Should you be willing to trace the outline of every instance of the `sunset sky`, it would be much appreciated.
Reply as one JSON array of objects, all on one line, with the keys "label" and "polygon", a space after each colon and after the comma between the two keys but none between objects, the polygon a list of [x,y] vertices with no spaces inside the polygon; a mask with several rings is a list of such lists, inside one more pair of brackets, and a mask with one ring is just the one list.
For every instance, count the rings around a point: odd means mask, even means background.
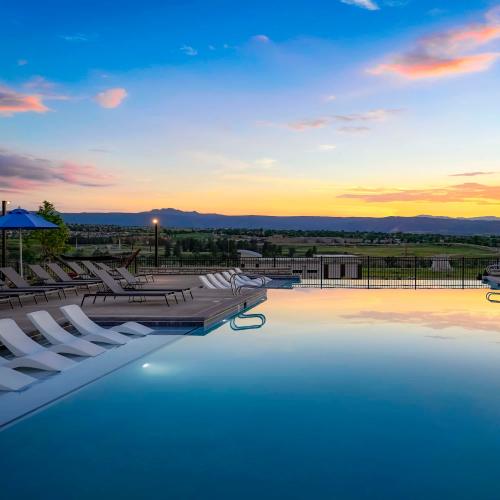
[{"label": "sunset sky", "polygon": [[139,211],[163,207],[234,214],[373,216],[425,214],[468,217],[500,214],[500,0],[255,0],[251,2],[221,1],[62,1],[28,2],[3,2],[0,8],[0,196],[31,210],[46,198],[63,211]]}]

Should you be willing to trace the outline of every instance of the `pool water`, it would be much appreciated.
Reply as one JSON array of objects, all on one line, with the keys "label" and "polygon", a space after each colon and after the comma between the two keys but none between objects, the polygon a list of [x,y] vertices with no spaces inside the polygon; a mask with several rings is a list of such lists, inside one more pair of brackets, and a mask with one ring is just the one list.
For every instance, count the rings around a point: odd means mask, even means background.
[{"label": "pool water", "polygon": [[500,309],[484,300],[484,291],[317,290],[270,290],[269,299],[248,313],[265,315],[265,324],[256,316],[226,323],[204,336],[187,336],[107,376],[0,432],[0,499],[164,499],[495,499],[500,497]]}]

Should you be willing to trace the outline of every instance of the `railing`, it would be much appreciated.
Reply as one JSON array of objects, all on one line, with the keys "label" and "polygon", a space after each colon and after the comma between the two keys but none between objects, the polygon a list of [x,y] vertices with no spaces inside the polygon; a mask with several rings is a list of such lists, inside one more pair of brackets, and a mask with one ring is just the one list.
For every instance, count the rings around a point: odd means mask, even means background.
[{"label": "railing", "polygon": [[168,274],[198,274],[238,267],[250,274],[261,274],[279,277],[290,276],[300,277],[300,282],[297,286],[315,287],[376,288],[486,288],[481,279],[487,267],[500,265],[500,259],[496,257],[384,257],[362,256],[323,256],[304,258],[272,257],[268,258],[192,257],[187,258],[159,257],[159,267],[154,267],[154,257],[138,256],[131,265],[133,271],[145,270]]}]

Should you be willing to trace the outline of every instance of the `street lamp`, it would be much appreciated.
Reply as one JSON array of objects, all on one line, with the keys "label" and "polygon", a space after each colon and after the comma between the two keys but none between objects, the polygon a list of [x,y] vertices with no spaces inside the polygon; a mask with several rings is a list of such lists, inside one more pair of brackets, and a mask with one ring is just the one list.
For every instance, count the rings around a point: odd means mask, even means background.
[{"label": "street lamp", "polygon": [[158,226],[159,222],[158,219],[154,218],[156,219],[151,220],[155,227],[155,251],[154,255],[155,267],[157,268],[159,267],[158,258]]},{"label": "street lamp", "polygon": [[[6,231],[2,229],[2,267],[6,267],[6,259],[7,249],[6,242],[7,244],[6,237]],[[6,216],[7,207],[10,203],[10,201],[4,200],[2,200],[2,216]]]}]

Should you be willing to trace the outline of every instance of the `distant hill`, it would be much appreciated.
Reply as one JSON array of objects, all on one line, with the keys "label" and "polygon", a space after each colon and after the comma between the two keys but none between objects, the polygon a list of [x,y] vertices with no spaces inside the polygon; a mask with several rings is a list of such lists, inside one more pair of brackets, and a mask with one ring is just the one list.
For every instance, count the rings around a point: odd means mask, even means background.
[{"label": "distant hill", "polygon": [[69,213],[61,214],[67,223],[94,224],[110,224],[122,226],[142,226],[151,225],[152,218],[158,218],[163,226],[178,228],[220,229],[224,228],[313,230],[352,231],[372,231],[390,233],[398,232],[413,233],[430,233],[448,235],[471,235],[500,234],[500,219],[495,217],[483,217],[468,219],[430,216],[373,218],[365,217],[288,216],[237,215],[205,214],[194,211],[186,212],[170,208],[134,213],[111,212],[107,213]]}]

